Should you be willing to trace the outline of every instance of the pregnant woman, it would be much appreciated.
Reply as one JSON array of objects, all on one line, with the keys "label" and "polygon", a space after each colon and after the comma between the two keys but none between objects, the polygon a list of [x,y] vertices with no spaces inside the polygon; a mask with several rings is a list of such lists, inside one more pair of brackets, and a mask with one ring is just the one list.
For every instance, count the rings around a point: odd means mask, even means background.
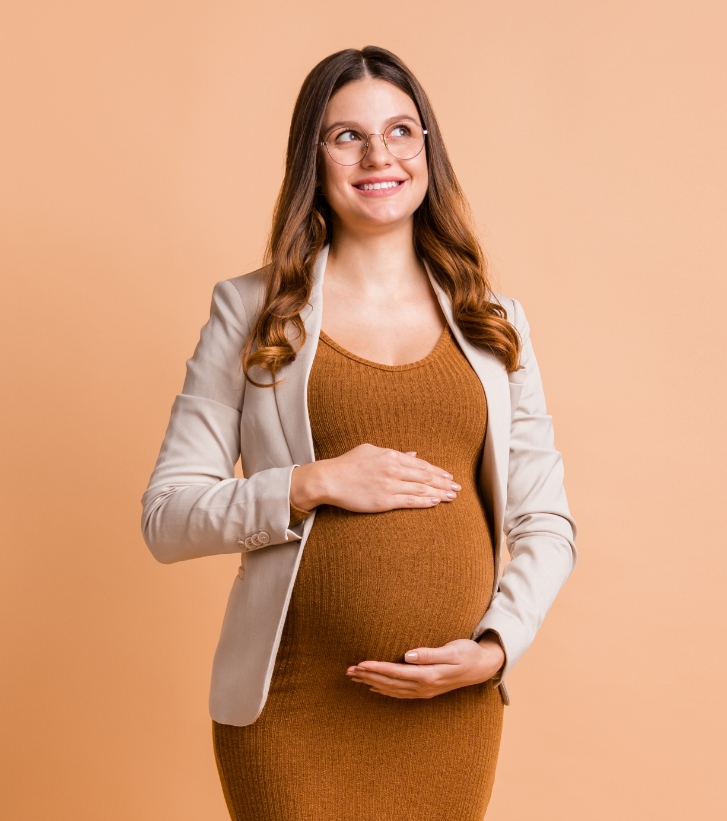
[{"label": "pregnant woman", "polygon": [[[230,598],[214,663],[210,704],[216,760],[230,816],[237,821],[424,821],[482,821],[491,795],[507,695],[503,679],[527,648],[575,562],[574,527],[564,494],[562,470],[522,307],[491,292],[486,267],[427,95],[406,66],[387,50],[371,47],[341,51],[321,61],[305,79],[292,116],[284,180],[273,219],[267,267],[216,285],[210,315],[187,371],[143,505],[143,536],[156,559],[167,562],[238,551],[243,559]],[[500,556],[506,543],[512,559],[499,578]],[[233,478],[240,456],[245,479]]]}]

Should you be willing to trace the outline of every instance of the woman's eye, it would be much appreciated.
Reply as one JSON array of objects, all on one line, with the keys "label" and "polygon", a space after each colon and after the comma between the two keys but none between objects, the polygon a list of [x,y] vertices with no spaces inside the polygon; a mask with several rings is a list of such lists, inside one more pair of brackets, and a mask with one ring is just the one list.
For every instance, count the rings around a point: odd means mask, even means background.
[{"label": "woman's eye", "polygon": [[344,143],[349,142],[360,141],[362,136],[353,130],[347,130],[338,134],[335,139],[335,143]]},{"label": "woman's eye", "polygon": [[398,125],[393,127],[390,133],[390,137],[398,138],[405,137],[410,135],[410,130],[407,126],[403,125]]}]

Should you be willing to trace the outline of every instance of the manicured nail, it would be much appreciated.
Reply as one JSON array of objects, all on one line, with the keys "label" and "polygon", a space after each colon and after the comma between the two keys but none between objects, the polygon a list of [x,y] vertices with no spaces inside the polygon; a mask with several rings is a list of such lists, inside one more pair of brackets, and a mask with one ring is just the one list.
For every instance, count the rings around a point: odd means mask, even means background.
[{"label": "manicured nail", "polygon": [[458,492],[461,491],[462,487],[458,484],[454,482],[451,485],[451,489]]},{"label": "manicured nail", "polygon": [[457,495],[456,493],[452,491],[447,491],[446,495],[449,500],[453,500],[455,499]]},{"label": "manicured nail", "polygon": [[431,501],[431,503],[433,506],[438,504],[440,501],[440,499],[436,498],[432,498]]},{"label": "manicured nail", "polygon": [[405,660],[410,662],[417,661],[418,659],[418,652],[416,651],[408,651],[405,655]]},{"label": "manicured nail", "polygon": [[447,479],[453,479],[453,477],[450,473],[446,472],[443,472],[443,477]]}]

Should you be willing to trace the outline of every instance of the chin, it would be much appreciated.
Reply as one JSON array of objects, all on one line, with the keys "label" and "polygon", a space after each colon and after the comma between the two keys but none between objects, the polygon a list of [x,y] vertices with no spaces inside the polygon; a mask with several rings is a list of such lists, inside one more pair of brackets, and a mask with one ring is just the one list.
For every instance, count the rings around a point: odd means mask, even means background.
[{"label": "chin", "polygon": [[403,209],[399,207],[394,208],[386,207],[384,208],[373,208],[361,210],[357,213],[355,221],[359,223],[367,223],[373,226],[385,226],[389,225],[394,226],[406,221],[412,217],[415,209]]}]

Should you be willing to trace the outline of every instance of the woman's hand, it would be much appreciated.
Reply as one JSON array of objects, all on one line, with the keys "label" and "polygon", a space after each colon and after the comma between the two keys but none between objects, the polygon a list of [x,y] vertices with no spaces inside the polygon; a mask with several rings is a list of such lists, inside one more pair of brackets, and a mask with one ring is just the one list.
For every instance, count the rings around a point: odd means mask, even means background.
[{"label": "woman's hand", "polygon": [[416,457],[415,452],[405,453],[368,444],[363,444],[336,458],[318,461],[295,468],[291,478],[290,502],[297,507],[308,511],[320,504],[330,504],[353,512],[372,513],[404,508],[429,508],[439,503],[453,501],[461,489],[448,472]]},{"label": "woman's hand", "polygon": [[498,672],[505,662],[505,653],[498,639],[485,637],[477,641],[463,639],[452,641],[439,648],[419,648],[405,653],[406,664],[371,661],[365,661],[349,668],[346,673],[353,681],[368,685],[371,691],[396,698],[407,699],[430,698],[455,689],[488,681]]}]

